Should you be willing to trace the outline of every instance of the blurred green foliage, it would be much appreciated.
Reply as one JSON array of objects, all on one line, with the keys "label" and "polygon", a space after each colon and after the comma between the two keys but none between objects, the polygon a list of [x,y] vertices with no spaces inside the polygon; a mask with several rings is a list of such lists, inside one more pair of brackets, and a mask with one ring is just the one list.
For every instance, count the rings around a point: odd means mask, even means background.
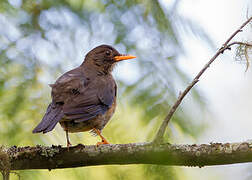
[{"label": "blurred green foliage", "polygon": [[[181,16],[177,13],[176,8],[181,2],[179,0],[171,1],[141,0],[124,0],[120,1],[108,0],[0,0],[0,144],[8,146],[14,145],[23,146],[40,144],[44,145],[59,144],[65,145],[65,134],[58,125],[52,133],[35,135],[30,132],[41,119],[50,100],[50,89],[47,84],[52,83],[60,74],[81,64],[85,53],[94,47],[103,44],[110,44],[116,47],[122,53],[128,52],[137,56],[137,60],[120,64],[114,73],[118,83],[119,91],[119,101],[116,113],[111,121],[106,127],[103,134],[113,143],[122,143],[151,141],[166,114],[178,95],[179,90],[189,82],[189,78],[180,68],[176,60],[180,54],[184,52],[181,38],[182,34],[193,35],[202,38],[210,44],[212,43],[201,28],[189,19]],[[18,172],[22,179],[131,179],[176,179],[178,173],[173,168],[164,166],[142,165],[131,165],[127,166],[113,166],[93,167],[47,171],[43,170],[34,170]],[[171,142],[179,136],[196,137],[204,130],[205,125],[199,121],[204,104],[197,90],[192,90],[190,100],[192,104],[182,104],[169,126],[169,130],[165,138]],[[95,144],[98,139],[86,133],[70,134],[71,143]],[[12,174],[11,179],[19,179],[16,175]],[[193,116],[196,110],[197,117]]]}]

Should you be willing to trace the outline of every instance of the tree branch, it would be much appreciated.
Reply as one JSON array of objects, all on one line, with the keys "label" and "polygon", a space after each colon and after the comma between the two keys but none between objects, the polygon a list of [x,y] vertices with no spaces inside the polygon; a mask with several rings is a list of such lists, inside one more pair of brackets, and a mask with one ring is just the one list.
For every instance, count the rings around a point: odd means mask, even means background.
[{"label": "tree branch", "polygon": [[[155,144],[162,143],[163,141],[163,137],[167,126],[173,115],[178,107],[181,103],[184,98],[187,94],[198,81],[202,74],[206,71],[219,55],[224,53],[225,50],[230,49],[231,46],[237,44],[242,44],[244,45],[248,43],[237,42],[229,43],[238,33],[242,31],[243,27],[247,25],[252,19],[252,15],[248,20],[241,25],[228,39],[223,45],[209,61],[201,70],[196,76],[193,80],[188,86],[179,96],[177,100],[171,108],[160,127],[153,141],[153,143],[157,143]],[[251,46],[251,44],[247,44],[250,46]]]},{"label": "tree branch", "polygon": [[234,41],[236,42],[233,42],[229,44],[228,45],[226,49],[231,48],[231,46],[236,45],[240,45],[250,47],[252,47],[252,44],[244,42]]},{"label": "tree branch", "polygon": [[58,146],[47,147],[43,146],[29,147],[13,147],[4,149],[7,151],[10,160],[11,170],[40,169],[49,169],[68,168],[99,165],[130,164],[152,164],[169,165],[192,166],[196,166],[201,167],[205,166],[220,165],[249,162],[252,162],[252,142],[242,142],[240,143],[227,143],[223,144],[219,143],[204,144],[198,145],[179,145],[163,144],[155,145],[151,143],[118,144],[114,145],[102,145],[98,147],[94,146],[85,146],[80,144],[69,149]]}]

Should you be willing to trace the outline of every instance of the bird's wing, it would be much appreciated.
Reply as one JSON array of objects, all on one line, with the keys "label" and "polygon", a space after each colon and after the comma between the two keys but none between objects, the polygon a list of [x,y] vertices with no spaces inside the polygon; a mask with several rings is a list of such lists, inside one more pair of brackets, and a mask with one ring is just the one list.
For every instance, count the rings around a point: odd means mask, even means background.
[{"label": "bird's wing", "polygon": [[64,74],[60,77],[59,77],[55,83],[50,85],[52,88],[51,97],[52,95],[52,101],[55,103],[64,105],[68,99],[70,99],[74,97],[79,94],[80,94],[80,91],[84,91],[87,86],[88,82],[88,80],[84,75],[80,69],[81,68],[76,68]]},{"label": "bird's wing", "polygon": [[64,105],[63,110],[67,120],[73,120],[76,122],[80,122],[92,119],[98,115],[103,114],[111,107],[116,97],[116,85],[113,79],[106,80],[100,78],[96,78],[83,90],[80,91],[80,94],[77,95]]},{"label": "bird's wing", "polygon": [[36,128],[33,131],[33,133],[37,133],[41,132],[45,133],[51,131],[56,125],[64,116],[63,108],[65,103],[70,99],[74,97],[79,94],[80,94],[79,90],[84,88],[86,82],[85,78],[81,72],[77,67],[76,69],[75,69],[64,74],[53,84],[49,85],[52,87],[52,101],[49,105],[45,114],[43,118]]},{"label": "bird's wing", "polygon": [[63,118],[64,114],[62,112],[62,107],[60,107],[60,105],[50,103],[44,116],[42,120],[41,121],[32,132],[34,133],[38,133],[41,132],[46,133],[52,130],[61,119]]}]

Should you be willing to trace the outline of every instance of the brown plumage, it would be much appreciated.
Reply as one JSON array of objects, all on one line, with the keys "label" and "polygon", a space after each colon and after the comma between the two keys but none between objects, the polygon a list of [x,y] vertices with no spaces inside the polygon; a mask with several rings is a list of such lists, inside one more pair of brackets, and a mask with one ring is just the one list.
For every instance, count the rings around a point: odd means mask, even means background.
[{"label": "brown plumage", "polygon": [[109,45],[102,45],[93,49],[87,54],[83,63],[79,67],[67,72],[57,79],[55,83],[50,85],[52,88],[51,97],[52,95],[52,101],[49,105],[43,119],[33,131],[33,133],[37,133],[41,132],[46,133],[54,129],[58,121],[66,132],[67,142],[67,146],[71,145],[68,136],[68,132],[74,133],[77,132],[90,131],[100,136],[103,141],[97,144],[106,144],[109,142],[101,135],[101,131],[110,119],[115,111],[117,86],[115,81],[111,73],[116,62],[123,60],[135,58],[135,56],[125,55],[120,54],[119,52]]}]

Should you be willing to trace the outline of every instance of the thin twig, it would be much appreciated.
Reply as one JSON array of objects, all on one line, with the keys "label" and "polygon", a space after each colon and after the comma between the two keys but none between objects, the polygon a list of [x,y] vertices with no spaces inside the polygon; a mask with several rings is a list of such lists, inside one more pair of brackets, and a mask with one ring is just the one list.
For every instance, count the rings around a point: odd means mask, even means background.
[{"label": "thin twig", "polygon": [[227,47],[228,48],[229,48],[234,45],[241,45],[249,47],[252,47],[252,44],[244,42],[240,42],[234,41],[236,42],[229,43]]},{"label": "thin twig", "polygon": [[245,71],[246,73],[250,65],[248,53],[248,48],[252,48],[252,44],[244,42],[235,42],[237,41],[230,43],[228,44],[228,48],[231,49],[231,46],[234,45],[239,45],[244,47],[244,54],[246,62],[246,67]]},{"label": "thin twig", "polygon": [[245,51],[244,53],[246,61],[246,67],[245,71],[246,73],[250,65],[248,53],[248,46],[245,46],[244,52]]},{"label": "thin twig", "polygon": [[252,16],[238,28],[226,41],[222,46],[210,60],[196,76],[193,80],[183,92],[183,93],[180,94],[177,100],[171,108],[168,114],[165,118],[156,135],[153,141],[153,143],[160,143],[163,141],[163,137],[167,126],[174,113],[186,95],[199,80],[199,79],[201,76],[206,70],[214,61],[220,54],[224,53],[225,50],[230,49],[231,46],[235,44],[241,44],[241,42],[234,42],[229,44],[230,41],[240,32],[242,32],[243,27],[247,25],[252,19]]}]

